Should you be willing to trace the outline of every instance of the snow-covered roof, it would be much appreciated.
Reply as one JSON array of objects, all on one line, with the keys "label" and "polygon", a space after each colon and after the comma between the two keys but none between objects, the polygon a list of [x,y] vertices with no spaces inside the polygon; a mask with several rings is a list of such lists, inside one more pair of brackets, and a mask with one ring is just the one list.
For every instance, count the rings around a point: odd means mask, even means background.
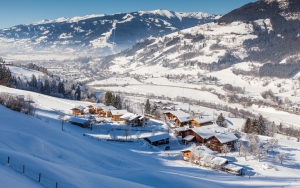
[{"label": "snow-covered roof", "polygon": [[200,118],[196,118],[192,120],[199,122],[201,124],[209,122],[213,122],[213,119],[209,117],[202,117]]},{"label": "snow-covered roof", "polygon": [[99,117],[95,117],[96,122],[102,122],[107,121],[103,118]]},{"label": "snow-covered roof", "polygon": [[212,163],[218,165],[222,166],[223,165],[227,162],[228,162],[228,160],[224,158],[220,157],[215,157],[212,159]]},{"label": "snow-covered roof", "polygon": [[80,105],[81,106],[76,106],[72,109],[76,109],[85,110],[85,107]]},{"label": "snow-covered roof", "polygon": [[224,168],[234,171],[239,171],[243,169],[243,167],[232,164],[228,164],[224,166]]},{"label": "snow-covered roof", "polygon": [[95,103],[97,104],[93,104],[92,106],[97,109],[100,108],[107,106],[106,105],[102,103]]},{"label": "snow-covered roof", "polygon": [[104,106],[102,107],[100,108],[106,111],[118,110],[113,106]]},{"label": "snow-covered roof", "polygon": [[183,138],[183,139],[187,141],[191,141],[194,137],[193,135],[189,135]]},{"label": "snow-covered roof", "polygon": [[[191,147],[181,150],[181,152],[187,151],[191,151],[192,152],[199,157],[203,157],[205,153],[206,154],[211,154],[216,153],[210,149],[206,146],[202,145],[204,146],[198,146],[194,149]],[[200,154],[201,152],[201,156],[199,156]]]},{"label": "snow-covered roof", "polygon": [[191,119],[190,115],[180,110],[176,110],[178,111],[167,111],[164,113],[170,113],[177,117],[180,122],[186,122],[191,120]]},{"label": "snow-covered roof", "polygon": [[83,124],[87,122],[88,122],[88,120],[83,118],[75,117],[73,116],[69,118],[70,123],[71,122]]},{"label": "snow-covered roof", "polygon": [[124,114],[119,118],[130,121],[138,117],[139,117],[139,115],[131,113],[128,113],[126,110],[127,113]]},{"label": "snow-covered roof", "polygon": [[122,115],[128,113],[127,110],[113,110],[111,111],[112,115]]},{"label": "snow-covered roof", "polygon": [[[194,132],[203,138],[206,139],[210,138],[215,135],[215,133],[220,131],[219,129],[222,128],[217,125],[218,124],[214,124],[212,125],[200,127],[192,128],[193,132]],[[220,130],[222,131],[224,130]]]},{"label": "snow-covered roof", "polygon": [[153,135],[145,137],[143,138],[147,138],[151,141],[149,142],[154,142],[162,140],[169,138],[170,138],[169,134],[167,133],[163,133],[161,134]]},{"label": "snow-covered roof", "polygon": [[225,129],[224,128],[217,125],[218,124],[212,124],[214,125],[210,125],[201,127],[192,128],[193,132],[194,132],[200,136],[204,139],[206,139],[210,138],[214,136],[222,143],[226,143],[237,140],[238,139],[233,133],[229,132]]},{"label": "snow-covered roof", "polygon": [[215,134],[215,137],[222,143],[227,143],[233,141],[238,140],[238,139],[233,133],[229,132],[221,132],[223,133]]},{"label": "snow-covered roof", "polygon": [[181,127],[177,127],[175,130],[179,132],[183,132],[189,130],[190,130],[189,126],[185,126]]}]

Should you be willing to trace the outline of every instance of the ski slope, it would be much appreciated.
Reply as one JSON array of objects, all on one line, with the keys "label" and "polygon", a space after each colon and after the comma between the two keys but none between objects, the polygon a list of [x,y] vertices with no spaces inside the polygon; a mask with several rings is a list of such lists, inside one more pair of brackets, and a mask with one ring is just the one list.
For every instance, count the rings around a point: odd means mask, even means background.
[{"label": "ski slope", "polygon": [[[58,119],[58,110],[67,112],[71,106],[80,104],[84,105],[88,103],[55,98],[25,91],[20,91],[13,89],[4,87],[0,87],[0,91],[12,92],[22,94],[30,94],[37,100],[37,114],[39,118],[12,111],[0,105],[1,122],[0,123],[0,156],[1,166],[0,187],[41,187],[34,175],[30,178],[15,170],[13,166],[20,168],[26,164],[26,173],[30,173],[35,174],[42,173],[42,180],[52,186],[57,182],[60,187],[166,187],[200,187],[258,187],[263,186],[267,187],[282,186],[286,185],[292,181],[291,187],[299,187],[300,184],[294,181],[299,172],[299,168],[295,168],[299,163],[299,144],[296,143],[289,147],[287,145],[292,141],[285,141],[284,145],[292,150],[295,155],[293,166],[280,166],[280,171],[275,173],[266,172],[259,176],[255,176],[249,179],[248,177],[239,177],[191,165],[181,161],[181,155],[179,150],[164,151],[157,149],[150,149],[142,145],[138,142],[130,143],[118,143],[103,141],[99,141],[86,137],[82,137],[83,133],[91,133],[95,134],[95,130],[84,129],[67,123],[64,126],[65,131],[61,131],[61,125]],[[255,160],[251,160],[246,163],[248,168],[254,169],[258,171],[262,164]],[[244,159],[237,158],[240,165],[246,164]],[[10,156],[11,166],[5,164],[8,156]],[[230,158],[235,158],[235,152]]]}]

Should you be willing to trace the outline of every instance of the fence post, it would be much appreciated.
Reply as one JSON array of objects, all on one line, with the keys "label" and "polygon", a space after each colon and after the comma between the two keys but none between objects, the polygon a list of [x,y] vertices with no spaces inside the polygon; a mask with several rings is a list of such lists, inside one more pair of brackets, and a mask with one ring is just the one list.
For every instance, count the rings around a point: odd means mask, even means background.
[{"label": "fence post", "polygon": [[8,159],[7,163],[10,164],[10,157],[8,157]]},{"label": "fence post", "polygon": [[56,188],[58,188],[58,183],[56,181]]},{"label": "fence post", "polygon": [[39,177],[38,182],[42,181],[41,180],[41,173],[39,173]]},{"label": "fence post", "polygon": [[23,165],[23,173],[25,173],[25,165]]}]

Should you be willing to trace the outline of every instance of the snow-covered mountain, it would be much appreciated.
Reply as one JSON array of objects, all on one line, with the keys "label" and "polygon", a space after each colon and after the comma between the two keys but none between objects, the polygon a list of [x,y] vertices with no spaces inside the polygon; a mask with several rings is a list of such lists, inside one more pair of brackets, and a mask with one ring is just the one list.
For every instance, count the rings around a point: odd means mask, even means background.
[{"label": "snow-covered mountain", "polygon": [[[116,55],[112,55],[102,59],[102,67],[110,67],[115,70],[120,69],[124,71],[134,70],[136,67],[156,65],[172,69],[183,67],[194,69],[202,69],[210,71],[220,70],[229,67],[233,64],[246,61],[253,61],[267,64],[262,66],[262,70],[266,69],[265,66],[272,66],[267,63],[279,63],[283,60],[292,61],[298,61],[299,57],[295,57],[300,51],[299,39],[300,25],[300,3],[296,0],[262,0],[252,3],[250,3],[223,16],[214,22],[200,25],[179,31],[174,32],[168,35],[157,37],[150,37],[143,41],[136,44],[131,48],[124,51]],[[289,71],[283,75],[278,77],[284,77],[295,74],[295,71],[291,72],[290,64],[282,64],[282,70]],[[300,71],[300,65],[296,70]]]},{"label": "snow-covered mountain", "polygon": [[65,18],[59,18],[55,20],[43,20],[30,24],[24,24],[0,30],[0,42],[1,46],[0,51],[4,52],[8,51],[12,48],[20,52],[45,51],[60,51],[64,48],[64,51],[79,51],[98,52],[105,52],[109,53],[119,51],[131,46],[140,40],[152,36],[156,37],[161,36],[186,28],[192,27],[196,25],[211,22],[217,17],[213,15],[200,12],[190,13],[175,12],[166,10],[155,10],[153,11],[140,11],[129,13],[119,13],[111,15],[97,14],[89,15],[81,17]]}]

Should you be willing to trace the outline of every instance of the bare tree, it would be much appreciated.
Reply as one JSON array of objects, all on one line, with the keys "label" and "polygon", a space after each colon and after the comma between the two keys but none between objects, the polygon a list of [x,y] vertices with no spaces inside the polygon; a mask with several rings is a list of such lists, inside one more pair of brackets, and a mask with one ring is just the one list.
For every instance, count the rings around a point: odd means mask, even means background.
[{"label": "bare tree", "polygon": [[126,137],[126,141],[128,136],[129,137],[131,134],[131,130],[130,126],[127,125],[124,130],[124,136]]},{"label": "bare tree", "polygon": [[204,166],[211,166],[211,162],[213,158],[213,155],[209,154],[204,154],[203,160],[204,164]]},{"label": "bare tree", "polygon": [[284,159],[286,159],[286,154],[284,152],[280,152],[276,157],[281,163],[282,164]]},{"label": "bare tree", "polygon": [[141,136],[141,134],[139,130],[136,134],[136,137],[138,140]]},{"label": "bare tree", "polygon": [[267,126],[267,130],[268,134],[270,137],[274,137],[277,131],[277,128],[274,122],[273,122]]},{"label": "bare tree", "polygon": [[62,127],[62,131],[64,131],[64,127],[63,127],[65,123],[66,119],[65,121],[65,116],[63,115],[61,115],[59,119],[61,123]]},{"label": "bare tree", "polygon": [[274,146],[275,148],[278,144],[278,140],[274,138],[270,139],[269,138],[268,143],[269,143],[271,148],[272,148],[272,152],[274,150]]},{"label": "bare tree", "polygon": [[241,150],[242,155],[246,158],[244,159],[247,160],[248,150],[248,149],[243,145],[240,150]]},{"label": "bare tree", "polygon": [[241,149],[243,146],[243,142],[240,140],[239,139],[236,143],[236,145],[238,149],[238,150],[240,156]]},{"label": "bare tree", "polygon": [[259,161],[264,158],[267,157],[267,153],[264,149],[260,148],[259,148],[257,152],[256,157],[258,160]]},{"label": "bare tree", "polygon": [[230,151],[230,148],[225,144],[224,144],[221,149],[221,152],[225,154],[226,157],[227,153],[231,152]]}]

